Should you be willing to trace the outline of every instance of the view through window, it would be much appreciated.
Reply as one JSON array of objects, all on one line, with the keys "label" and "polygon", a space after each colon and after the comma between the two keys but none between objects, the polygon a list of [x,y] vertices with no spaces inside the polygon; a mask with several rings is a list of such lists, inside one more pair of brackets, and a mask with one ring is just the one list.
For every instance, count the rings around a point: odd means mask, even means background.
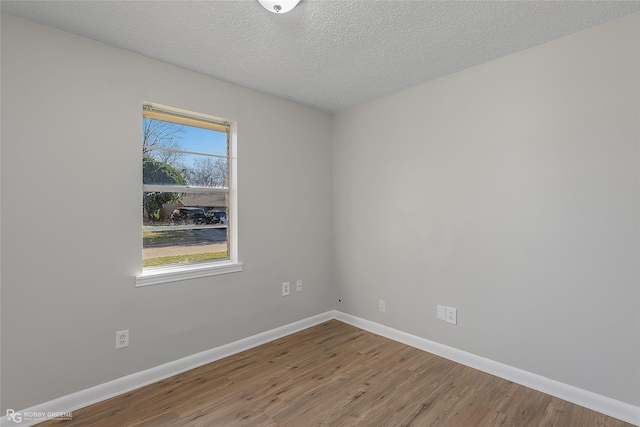
[{"label": "view through window", "polygon": [[229,260],[229,180],[230,174],[229,125],[214,118],[145,102],[143,106],[143,126],[142,139],[143,165],[143,207],[142,211],[143,267],[147,268]]}]

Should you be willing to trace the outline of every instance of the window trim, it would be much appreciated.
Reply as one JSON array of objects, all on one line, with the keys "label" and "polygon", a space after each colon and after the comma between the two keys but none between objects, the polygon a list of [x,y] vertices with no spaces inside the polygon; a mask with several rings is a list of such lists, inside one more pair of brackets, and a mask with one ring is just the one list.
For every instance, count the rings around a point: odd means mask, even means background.
[{"label": "window trim", "polygon": [[209,262],[198,264],[181,265],[168,267],[148,267],[140,274],[135,277],[135,287],[140,287],[178,281],[230,273],[242,272],[244,263],[225,260],[226,261]]},{"label": "window trim", "polygon": [[[223,274],[239,272],[243,270],[244,263],[238,260],[238,226],[237,203],[237,122],[204,115],[149,102],[143,102],[143,109],[151,108],[156,111],[188,118],[192,117],[198,120],[207,120],[211,123],[228,126],[227,137],[228,153],[228,188],[203,188],[202,191],[229,193],[227,210],[228,220],[226,228],[228,233],[228,248],[229,258],[222,261],[209,261],[183,265],[174,265],[142,268],[142,262],[140,266],[140,273],[135,276],[135,287],[140,287]],[[199,192],[200,188],[190,187],[192,191]],[[141,179],[140,184],[141,195],[144,187]]]}]

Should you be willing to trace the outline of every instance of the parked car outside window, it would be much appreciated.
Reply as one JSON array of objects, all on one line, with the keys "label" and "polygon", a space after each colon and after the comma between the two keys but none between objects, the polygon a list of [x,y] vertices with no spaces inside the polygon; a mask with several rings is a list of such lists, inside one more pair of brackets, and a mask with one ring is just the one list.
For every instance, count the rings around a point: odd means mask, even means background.
[{"label": "parked car outside window", "polygon": [[226,212],[222,211],[208,211],[206,214],[208,223],[216,224],[220,223],[221,224],[227,224],[227,221]]},{"label": "parked car outside window", "polygon": [[171,216],[171,221],[178,223],[191,223],[200,224],[206,222],[206,216],[203,208],[186,207],[182,208],[178,208],[174,210]]}]

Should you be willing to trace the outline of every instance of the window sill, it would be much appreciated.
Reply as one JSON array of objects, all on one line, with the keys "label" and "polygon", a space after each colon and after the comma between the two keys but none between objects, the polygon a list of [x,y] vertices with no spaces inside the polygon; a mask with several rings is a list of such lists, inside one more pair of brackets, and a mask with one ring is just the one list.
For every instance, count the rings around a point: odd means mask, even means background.
[{"label": "window sill", "polygon": [[228,273],[241,272],[243,269],[243,262],[226,262],[210,263],[206,264],[170,267],[150,268],[146,269],[143,273],[135,277],[135,287],[139,287],[184,280]]}]

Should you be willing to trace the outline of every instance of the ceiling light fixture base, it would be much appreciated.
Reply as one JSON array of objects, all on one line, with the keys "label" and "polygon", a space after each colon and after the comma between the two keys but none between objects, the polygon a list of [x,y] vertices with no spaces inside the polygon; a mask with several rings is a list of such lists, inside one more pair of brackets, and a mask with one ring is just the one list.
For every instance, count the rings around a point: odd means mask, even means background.
[{"label": "ceiling light fixture base", "polygon": [[258,0],[259,3],[267,10],[273,13],[282,14],[290,11],[298,4],[300,0]]}]

